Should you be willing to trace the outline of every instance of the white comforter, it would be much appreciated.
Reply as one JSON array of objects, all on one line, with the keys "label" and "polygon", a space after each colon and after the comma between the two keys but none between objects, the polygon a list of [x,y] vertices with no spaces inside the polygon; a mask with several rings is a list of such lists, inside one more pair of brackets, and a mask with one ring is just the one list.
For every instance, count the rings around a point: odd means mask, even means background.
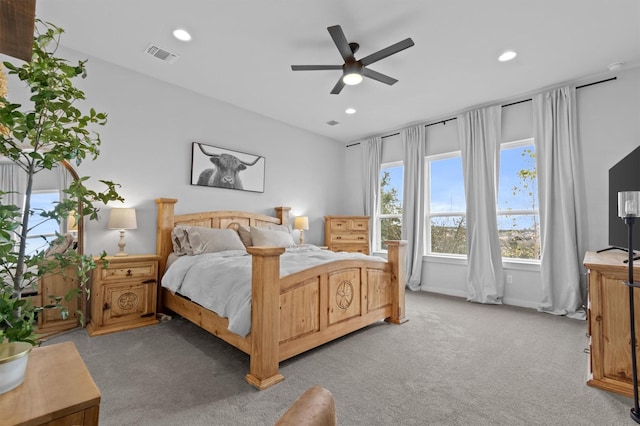
[{"label": "white comforter", "polygon": [[[185,296],[204,307],[229,320],[229,331],[244,337],[250,332],[251,320],[251,256],[244,251],[231,250],[221,252],[179,257],[168,269],[162,279],[162,286],[173,292]],[[359,253],[333,252],[310,245],[288,248],[280,257],[280,273],[281,277],[318,265],[341,259],[369,259],[384,261],[384,258],[369,256]]]}]

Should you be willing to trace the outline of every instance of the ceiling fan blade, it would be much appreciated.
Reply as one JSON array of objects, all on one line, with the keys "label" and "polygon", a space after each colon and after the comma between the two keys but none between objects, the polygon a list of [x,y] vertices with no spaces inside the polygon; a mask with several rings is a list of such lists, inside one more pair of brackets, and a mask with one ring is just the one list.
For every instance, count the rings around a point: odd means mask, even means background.
[{"label": "ceiling fan blade", "polygon": [[339,65],[292,65],[291,67],[293,71],[300,71],[321,70],[341,70],[343,66]]},{"label": "ceiling fan blade", "polygon": [[339,94],[344,87],[345,85],[345,83],[343,82],[342,75],[334,87],[331,92],[331,94]]},{"label": "ceiling fan blade", "polygon": [[398,80],[388,76],[372,70],[367,68],[363,68],[361,73],[365,76],[370,78],[381,82],[390,85],[392,85],[399,81]]},{"label": "ceiling fan blade", "polygon": [[359,62],[366,66],[406,49],[415,45],[411,38],[406,39],[401,41],[381,50],[376,52],[361,59]]},{"label": "ceiling fan blade", "polygon": [[336,25],[327,28],[332,38],[342,57],[345,62],[351,62],[355,61],[354,55],[344,34],[340,26]]},{"label": "ceiling fan blade", "polygon": [[32,58],[33,40],[34,36],[35,16],[36,0],[0,0],[0,52],[25,61],[30,62]]}]

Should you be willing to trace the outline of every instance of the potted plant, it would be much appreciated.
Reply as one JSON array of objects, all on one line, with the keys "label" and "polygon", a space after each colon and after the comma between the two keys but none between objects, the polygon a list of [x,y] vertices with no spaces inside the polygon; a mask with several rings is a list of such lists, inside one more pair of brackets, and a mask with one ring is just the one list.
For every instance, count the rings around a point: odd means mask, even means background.
[{"label": "potted plant", "polygon": [[[85,285],[95,264],[92,257],[69,250],[46,257],[44,248],[31,253],[27,251],[27,234],[32,227],[44,221],[62,222],[72,215],[77,222],[82,219],[97,220],[99,209],[93,205],[123,199],[117,192],[118,185],[110,181],[100,181],[106,186],[103,191],[95,191],[84,185],[89,177],[80,177],[64,190],[66,196],[49,209],[35,209],[31,204],[34,175],[44,170],[50,170],[63,160],[78,165],[87,158],[94,159],[99,155],[100,136],[90,128],[106,124],[107,115],[91,108],[88,113],[82,113],[79,105],[85,98],[84,93],[73,85],[72,78],[86,77],[85,60],[74,64],[55,56],[62,29],[52,24],[36,21],[32,61],[18,66],[8,62],[3,62],[9,75],[17,77],[31,91],[30,105],[25,106],[11,102],[7,97],[5,74],[0,70],[0,155],[22,169],[26,175],[27,182],[23,206],[6,203],[8,194],[0,192],[0,350],[13,342],[25,342],[31,345],[38,344],[36,314],[41,309],[60,309],[64,318],[66,312],[60,303],[63,296],[69,300],[87,289]],[[54,273],[71,265],[77,270],[80,286],[66,295],[57,295],[41,306],[36,306],[27,298],[21,297],[25,288],[36,286],[40,277],[48,273]]]}]

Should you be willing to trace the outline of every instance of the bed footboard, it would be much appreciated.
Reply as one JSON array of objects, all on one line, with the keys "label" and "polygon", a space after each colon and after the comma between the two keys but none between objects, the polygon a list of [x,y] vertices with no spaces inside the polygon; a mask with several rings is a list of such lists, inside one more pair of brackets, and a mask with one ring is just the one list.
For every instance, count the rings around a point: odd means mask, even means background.
[{"label": "bed footboard", "polygon": [[387,261],[348,259],[317,266],[279,279],[279,257],[285,250],[269,247],[251,247],[247,249],[252,256],[252,302],[250,370],[246,377],[247,382],[261,390],[280,382],[285,378],[279,373],[279,362],[287,359],[381,320],[396,324],[406,323],[404,295],[405,269],[404,257],[406,246],[406,241],[390,241]]}]

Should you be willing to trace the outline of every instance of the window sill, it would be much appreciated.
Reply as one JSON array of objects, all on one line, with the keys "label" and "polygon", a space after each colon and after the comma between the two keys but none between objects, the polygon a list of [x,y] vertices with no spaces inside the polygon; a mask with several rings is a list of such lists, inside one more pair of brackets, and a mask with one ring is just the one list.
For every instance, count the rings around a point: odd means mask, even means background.
[{"label": "window sill", "polygon": [[[502,261],[504,269],[511,270],[540,271],[540,262],[538,261],[521,259],[506,259]],[[467,257],[464,255],[444,255],[430,254],[423,256],[423,261],[433,263],[437,263],[459,265],[467,266]]]}]

